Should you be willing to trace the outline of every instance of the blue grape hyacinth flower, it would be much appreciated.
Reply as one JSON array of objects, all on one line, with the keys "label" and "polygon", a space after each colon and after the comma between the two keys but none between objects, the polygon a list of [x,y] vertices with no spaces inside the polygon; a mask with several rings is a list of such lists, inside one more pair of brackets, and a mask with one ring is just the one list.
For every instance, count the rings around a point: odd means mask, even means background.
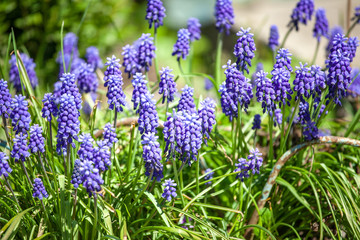
[{"label": "blue grape hyacinth flower", "polygon": [[84,63],[79,66],[78,71],[77,78],[77,82],[80,93],[83,93],[96,92],[97,89],[99,84],[96,74],[95,74],[93,66],[89,64]]},{"label": "blue grape hyacinth flower", "polygon": [[[31,87],[35,89],[38,85],[38,79],[35,70],[36,65],[33,60],[33,59],[28,56],[28,55],[24,53],[20,53],[20,56],[28,76],[30,81]],[[22,86],[22,85],[18,68],[15,54],[14,53],[9,61],[10,66],[9,75],[9,79],[10,83],[12,83],[17,93],[21,93],[24,86]]]},{"label": "blue grape hyacinth flower", "polygon": [[260,156],[262,155],[257,148],[255,149],[250,150],[250,154],[248,155],[247,160],[243,158],[240,158],[236,164],[235,163],[236,169],[233,171],[237,173],[237,174],[236,178],[240,178],[241,181],[244,181],[244,179],[249,177],[250,173],[255,174],[259,174],[260,170],[260,166],[261,167],[263,162],[263,158]]},{"label": "blue grape hyacinth flower", "polygon": [[28,143],[27,136],[26,134],[20,133],[16,135],[14,139],[14,143],[13,148],[11,152],[11,157],[15,159],[15,162],[18,162],[20,159],[22,162],[26,161],[26,158],[30,156]]},{"label": "blue grape hyacinth flower", "polygon": [[9,158],[8,157],[4,152],[0,152],[0,178],[1,176],[8,177],[8,175],[12,172],[12,168],[9,166],[8,161]]},{"label": "blue grape hyacinth flower", "polygon": [[11,110],[10,105],[12,100],[11,99],[12,97],[9,91],[8,87],[7,82],[2,79],[0,79],[0,116],[4,117],[5,119],[8,118]]},{"label": "blue grape hyacinth flower", "polygon": [[77,86],[76,82],[76,78],[74,74],[70,73],[63,73],[60,79],[61,83],[61,96],[65,94],[67,94],[73,96],[76,107],[78,111],[78,115],[80,115],[80,111],[82,107],[82,97]]},{"label": "blue grape hyacinth flower", "polygon": [[89,63],[94,71],[98,68],[103,68],[103,63],[100,56],[99,55],[99,51],[95,46],[91,46],[86,49],[85,59],[86,58],[88,65]]},{"label": "blue grape hyacinth flower", "polygon": [[207,98],[201,102],[200,103],[200,108],[198,111],[199,118],[201,122],[203,136],[205,136],[204,142],[207,144],[207,139],[211,138],[210,137],[210,134],[216,122],[215,119],[215,109],[216,105],[214,100],[210,98]]},{"label": "blue grape hyacinth flower", "polygon": [[109,108],[110,110],[114,110],[114,109],[118,112],[122,112],[124,107],[127,105],[126,100],[126,96],[124,92],[122,87],[124,83],[122,78],[121,75],[111,75],[108,79],[108,81],[103,85],[108,88],[108,90],[106,95],[108,99]]},{"label": "blue grape hyacinth flower", "polygon": [[137,52],[136,48],[132,45],[130,45],[128,44],[122,48],[123,50],[122,54],[123,58],[123,62],[122,65],[124,68],[124,72],[128,74],[128,78],[129,78],[134,75],[138,72],[142,70],[141,69],[138,64],[137,57]]},{"label": "blue grape hyacinth flower", "polygon": [[145,34],[143,33],[141,37],[137,40],[136,49],[137,47],[137,62],[139,66],[139,68],[147,72],[150,70],[150,66],[152,65],[152,61],[155,57],[155,50],[156,48],[153,42],[154,39],[151,36],[151,34]]},{"label": "blue grape hyacinth flower", "polygon": [[[212,169],[210,168],[209,168],[205,170],[205,175],[204,179],[207,180],[211,180],[213,177],[214,173]],[[208,181],[210,182],[206,182],[205,185],[211,185],[212,183],[212,181]]]},{"label": "blue grape hyacinth flower", "polygon": [[23,95],[16,95],[15,96],[12,100],[10,105],[11,109],[10,114],[11,124],[16,134],[21,133],[25,134],[26,135],[30,128],[31,117],[29,112],[28,111],[28,102]]},{"label": "blue grape hyacinth flower", "polygon": [[315,18],[316,18],[314,27],[313,32],[313,36],[317,38],[317,41],[320,41],[320,39],[322,36],[326,38],[328,38],[329,27],[328,22],[326,15],[326,12],[324,8],[320,8],[316,11]]},{"label": "blue grape hyacinth flower", "polygon": [[192,42],[201,38],[201,25],[198,19],[196,18],[189,18],[187,24],[187,28],[190,34],[190,41]]},{"label": "blue grape hyacinth flower", "polygon": [[82,177],[81,182],[82,180],[82,184],[86,189],[90,197],[95,195],[101,190],[101,186],[104,182],[104,181],[101,177],[98,169],[94,167],[94,161],[85,160],[81,162],[80,163],[80,173]]},{"label": "blue grape hyacinth flower", "polygon": [[177,61],[180,61],[181,58],[185,60],[188,55],[189,55],[190,45],[190,33],[188,29],[185,29],[183,28],[178,31],[177,36],[178,37],[176,42],[173,47],[172,57],[173,56],[177,55]]},{"label": "blue grape hyacinth flower", "polygon": [[255,130],[261,129],[261,115],[259,114],[257,114],[254,116],[252,129]]},{"label": "blue grape hyacinth flower", "polygon": [[276,99],[275,90],[271,80],[267,77],[268,73],[261,70],[257,75],[257,79],[255,80],[256,86],[256,93],[257,101],[262,103],[263,112],[264,114],[267,110],[269,114],[271,116],[276,107],[275,100]]},{"label": "blue grape hyacinth flower", "polygon": [[148,0],[147,5],[146,15],[145,19],[148,20],[150,29],[151,29],[153,25],[156,33],[157,28],[158,28],[163,25],[163,18],[166,17],[165,10],[166,12],[166,10],[161,0]]},{"label": "blue grape hyacinth flower", "polygon": [[93,147],[94,140],[91,135],[92,134],[86,133],[82,133],[78,138],[79,143],[80,141],[80,147],[77,153],[80,159],[83,160],[85,159],[90,160],[93,158],[94,152],[94,145]]},{"label": "blue grape hyacinth flower", "polygon": [[194,101],[193,95],[195,90],[187,85],[183,88],[182,87],[182,91],[178,106],[177,105],[177,109],[180,113],[180,111],[185,111],[194,112],[196,111],[196,107]]},{"label": "blue grape hyacinth flower", "polygon": [[44,153],[45,151],[45,139],[42,134],[42,127],[37,124],[31,126],[30,131],[29,146],[32,154],[33,153]]},{"label": "blue grape hyacinth flower", "polygon": [[299,29],[299,23],[301,23],[305,25],[307,24],[307,22],[311,20],[314,10],[314,0],[299,0],[291,15],[291,20],[289,24],[290,27],[295,27],[296,31],[300,30]]},{"label": "blue grape hyacinth flower", "polygon": [[131,80],[134,89],[132,94],[132,98],[131,101],[132,101],[134,105],[133,109],[138,111],[139,113],[139,109],[138,108],[141,100],[141,96],[145,95],[148,91],[147,86],[147,80],[145,80],[145,75],[144,75],[141,73],[136,73],[133,77],[132,82]]},{"label": "blue grape hyacinth flower", "polygon": [[113,144],[118,142],[117,136],[116,133],[116,129],[110,124],[112,123],[106,123],[104,127],[103,137],[106,144],[109,148],[113,147]]},{"label": "blue grape hyacinth flower", "polygon": [[237,62],[236,62],[238,69],[242,71],[242,72],[246,71],[248,74],[249,72],[248,66],[252,67],[251,66],[251,60],[254,58],[256,49],[252,33],[250,33],[251,28],[249,28],[245,29],[241,27],[241,29],[236,35],[240,37],[239,38],[236,43],[234,47],[234,51],[233,53],[236,58],[237,58]]},{"label": "blue grape hyacinth flower", "polygon": [[166,201],[170,202],[171,200],[177,196],[176,189],[177,184],[172,179],[168,179],[163,183],[164,189],[164,190],[162,194],[162,198],[166,199]]},{"label": "blue grape hyacinth flower", "polygon": [[73,184],[74,188],[77,189],[83,182],[83,177],[80,170],[81,165],[81,161],[78,159],[76,159],[75,162],[74,167],[71,178],[71,184]]},{"label": "blue grape hyacinth flower", "polygon": [[166,99],[168,102],[172,102],[174,100],[174,96],[177,91],[176,84],[174,80],[174,75],[170,73],[173,71],[168,67],[164,68],[163,66],[162,70],[159,71],[160,75],[159,92],[159,94],[163,94],[163,98],[162,103],[164,103]]},{"label": "blue grape hyacinth flower", "polygon": [[231,26],[234,24],[234,12],[232,4],[232,0],[216,0],[215,9],[215,14],[216,22],[215,24],[220,33],[224,32],[228,35],[230,31]]},{"label": "blue grape hyacinth flower", "polygon": [[42,117],[48,119],[46,120],[51,121],[52,119],[52,117],[57,117],[58,115],[58,110],[57,106],[55,102],[56,101],[55,96],[51,93],[46,93],[42,101],[43,103],[42,113]]},{"label": "blue grape hyacinth flower", "polygon": [[143,133],[144,134],[149,133],[155,133],[158,131],[156,130],[159,125],[158,121],[159,119],[158,114],[156,110],[156,105],[154,100],[153,99],[153,95],[147,92],[147,93],[141,96],[140,109],[138,123],[138,127],[140,134],[144,137]]},{"label": "blue grape hyacinth flower", "polygon": [[270,33],[268,43],[268,45],[272,51],[275,51],[277,46],[279,46],[279,36],[278,27],[276,25],[272,25],[270,29]]},{"label": "blue grape hyacinth flower", "polygon": [[35,180],[34,178],[33,191],[33,197],[38,199],[41,200],[44,198],[48,198],[49,196],[45,188],[41,179],[40,178],[36,178]]},{"label": "blue grape hyacinth flower", "polygon": [[156,179],[159,183],[163,177],[163,166],[161,162],[161,152],[160,145],[158,141],[158,137],[157,135],[156,137],[154,132],[148,132],[150,133],[145,133],[141,142],[141,143],[143,147],[143,159],[145,163],[145,167],[146,171],[145,174],[146,176],[150,176],[152,175],[151,179]]}]

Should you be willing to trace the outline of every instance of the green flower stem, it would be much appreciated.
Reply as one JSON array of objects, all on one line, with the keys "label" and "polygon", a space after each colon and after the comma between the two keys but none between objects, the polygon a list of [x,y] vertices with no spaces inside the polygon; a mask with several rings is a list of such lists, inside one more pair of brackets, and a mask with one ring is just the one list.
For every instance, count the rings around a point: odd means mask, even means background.
[{"label": "green flower stem", "polygon": [[74,221],[76,216],[76,212],[77,198],[77,189],[75,189],[74,197],[73,208],[73,213],[72,218]]},{"label": "green flower stem", "polygon": [[243,154],[243,143],[242,145],[243,140],[243,136],[241,128],[242,126],[242,111],[240,107],[240,105],[238,102],[238,117],[237,122],[238,138],[238,144],[237,148],[238,152],[237,157],[240,158]]},{"label": "green flower stem", "polygon": [[232,148],[232,155],[235,160],[236,143],[236,132],[237,132],[235,128],[235,121],[230,122],[232,123],[231,128],[231,132]]},{"label": "green flower stem", "polygon": [[134,154],[132,154],[134,142],[135,130],[136,130],[135,125],[132,125],[130,129],[131,133],[129,149],[128,158],[126,166],[126,173],[125,182],[129,182],[128,181],[130,174],[131,168],[133,164],[133,160],[132,155]]},{"label": "green flower stem", "polygon": [[52,191],[52,186],[50,182],[44,166],[44,164],[42,160],[40,152],[38,152],[38,157],[43,171],[47,182],[51,189]]},{"label": "green flower stem", "polygon": [[355,20],[348,30],[346,34],[346,37],[350,37],[349,36],[351,32],[357,24],[357,20],[356,22]]},{"label": "green flower stem", "polygon": [[6,176],[4,176],[4,179],[6,183],[14,198],[20,210],[21,210],[21,207],[16,196],[15,195],[13,190]]},{"label": "green flower stem", "polygon": [[48,216],[48,214],[46,210],[45,206],[42,199],[40,200],[45,216],[48,223],[49,230],[52,231],[52,228],[50,220]]},{"label": "green flower stem", "polygon": [[217,44],[216,56],[215,69],[215,81],[217,86],[220,86],[221,82],[221,59],[222,51],[223,39],[223,35],[222,33],[218,33]]},{"label": "green flower stem", "polygon": [[92,233],[92,239],[95,240],[96,238],[96,234],[98,229],[97,228],[98,215],[97,206],[97,195],[95,192],[94,197],[94,221]]},{"label": "green flower stem", "polygon": [[8,145],[10,149],[11,152],[12,146],[10,138],[7,127],[7,123],[6,119],[4,115],[2,115],[2,117],[3,125],[7,141]]},{"label": "green flower stem", "polygon": [[269,155],[268,159],[270,162],[272,167],[273,163],[272,164],[273,160],[273,117],[269,115],[269,134],[270,138],[269,147]]},{"label": "green flower stem", "polygon": [[320,43],[320,41],[317,41],[317,43],[313,58],[311,64],[312,65],[315,63],[319,49]]},{"label": "green flower stem", "polygon": [[154,170],[153,168],[152,170],[149,177],[148,178],[147,182],[145,186],[137,196],[136,199],[135,199],[130,207],[130,213],[136,203],[147,189],[150,183],[153,176]]},{"label": "green flower stem", "polygon": [[[66,172],[65,170],[68,180],[70,180],[71,176],[71,172],[70,174],[71,168],[70,164],[71,156],[71,146],[69,142],[67,145],[66,161]],[[68,181],[69,185],[70,186],[71,186],[70,181]]]},{"label": "green flower stem", "polygon": [[280,146],[282,146],[284,141],[284,136],[285,120],[285,104],[283,104],[282,111],[282,120],[280,134],[281,138],[280,136]]},{"label": "green flower stem", "polygon": [[294,26],[290,27],[285,36],[280,47],[278,48],[280,49],[284,47],[286,42],[288,38],[288,37],[292,31],[294,27],[292,27]]},{"label": "green flower stem", "polygon": [[344,137],[348,137],[353,130],[357,123],[359,122],[360,118],[360,108],[359,108],[348,128],[346,131],[346,134],[345,132]]},{"label": "green flower stem", "polygon": [[66,67],[64,55],[63,42],[63,33],[64,25],[64,21],[62,21],[61,28],[60,37],[61,37],[60,41],[61,45],[61,48],[62,60],[64,73],[66,73]]},{"label": "green flower stem", "polygon": [[280,153],[283,153],[284,152],[284,148],[288,138],[292,125],[296,112],[300,102],[300,99],[298,99],[295,105],[295,107],[292,114],[290,121],[288,125],[288,127],[285,134],[285,137],[282,144],[280,148]]},{"label": "green flower stem", "polygon": [[176,160],[173,156],[172,158],[172,161],[174,169],[175,180],[177,184],[179,193],[180,193],[180,195],[183,207],[185,207],[186,206],[185,201],[183,196],[182,191],[181,185],[179,179],[179,174],[177,168]]},{"label": "green flower stem", "polygon": [[157,35],[156,28],[154,28],[154,40],[155,52],[154,65],[157,79],[157,83],[161,82],[160,81],[160,77],[158,65],[157,56]]},{"label": "green flower stem", "polygon": [[196,184],[197,196],[200,192],[199,185],[199,179],[200,163],[200,158],[199,160],[200,153],[200,149],[197,156],[196,167]]},{"label": "green flower stem", "polygon": [[[281,156],[274,166],[268,178],[267,182],[262,191],[262,197],[258,200],[257,204],[259,211],[254,211],[248,225],[257,224],[259,217],[259,213],[264,207],[266,203],[271,192],[273,186],[276,182],[277,177],[280,173],[281,169],[289,159],[290,159],[299,152],[306,148],[310,146],[318,145],[331,144],[347,145],[359,148],[360,146],[360,141],[358,140],[348,138],[332,136],[326,136],[322,137],[318,137],[320,138],[309,142],[305,142],[301,144],[295,146],[290,149]],[[252,228],[248,228],[245,233],[245,237],[251,235]]]},{"label": "green flower stem", "polygon": [[182,68],[181,64],[181,60],[179,58],[178,63],[179,69],[182,76],[184,77],[185,81],[188,86],[191,86],[191,83],[189,82],[189,78],[186,76],[185,75]]},{"label": "green flower stem", "polygon": [[27,171],[25,167],[24,162],[21,160],[20,159],[21,165],[22,167],[24,172],[25,172],[26,177],[30,185],[31,187],[32,185],[32,181],[31,181]]}]

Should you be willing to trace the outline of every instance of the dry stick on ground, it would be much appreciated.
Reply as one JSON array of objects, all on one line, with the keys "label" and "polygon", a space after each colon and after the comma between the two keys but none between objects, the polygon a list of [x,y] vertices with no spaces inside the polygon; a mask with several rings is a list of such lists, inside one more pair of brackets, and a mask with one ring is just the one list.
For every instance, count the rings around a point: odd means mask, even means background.
[{"label": "dry stick on ground", "polygon": [[[263,189],[261,197],[257,203],[258,207],[258,211],[254,211],[248,225],[257,224],[259,217],[259,213],[263,209],[270,194],[273,186],[275,184],[277,176],[278,176],[281,169],[288,160],[300,151],[307,147],[315,145],[329,144],[333,144],[348,145],[356,147],[360,147],[360,141],[348,138],[332,136],[327,136],[321,137],[319,139],[297,145],[293,147],[284,153],[279,159],[274,166],[271,172],[266,184]],[[251,238],[252,228],[248,228],[245,233],[245,238],[247,239]]]}]

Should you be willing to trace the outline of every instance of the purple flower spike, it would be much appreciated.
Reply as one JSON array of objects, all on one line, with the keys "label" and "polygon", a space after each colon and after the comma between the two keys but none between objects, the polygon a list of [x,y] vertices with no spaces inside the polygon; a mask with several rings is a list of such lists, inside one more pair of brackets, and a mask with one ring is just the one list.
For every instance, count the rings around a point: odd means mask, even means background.
[{"label": "purple flower spike", "polygon": [[112,57],[108,57],[106,62],[105,65],[107,67],[104,73],[104,82],[107,82],[111,76],[117,76],[121,77],[120,63],[119,64],[120,60],[121,59],[117,59],[115,55],[112,55]]},{"label": "purple flower spike", "polygon": [[150,29],[154,26],[155,31],[161,26],[163,25],[163,19],[166,15],[165,13],[166,9],[165,9],[161,0],[148,0],[146,14],[146,18],[144,19],[148,20]]},{"label": "purple flower spike", "polygon": [[114,110],[114,109],[118,112],[122,112],[127,103],[126,102],[126,96],[122,88],[123,84],[123,80],[121,76],[122,75],[111,75],[105,83],[105,87],[109,87],[106,95],[108,99],[109,108],[110,110]]},{"label": "purple flower spike", "polygon": [[76,108],[76,104],[73,96],[68,94],[63,94],[61,97],[60,104],[58,122],[57,144],[57,150],[58,154],[62,153],[66,154],[66,149],[68,144],[71,144],[72,147],[75,148],[75,144],[73,140],[77,140],[78,138],[77,136],[80,130],[80,125],[79,116],[78,112]]},{"label": "purple flower spike", "polygon": [[245,29],[241,27],[241,29],[236,35],[240,37],[239,38],[236,43],[234,47],[234,51],[233,53],[237,59],[237,66],[242,72],[246,71],[248,74],[249,72],[248,66],[252,67],[251,66],[251,60],[254,58],[256,49],[252,33],[250,33],[251,28],[249,28]]},{"label": "purple flower spike", "polygon": [[198,19],[196,18],[189,18],[187,24],[187,28],[190,34],[190,41],[192,42],[201,38],[201,25]]},{"label": "purple flower spike", "polygon": [[84,159],[91,160],[93,159],[94,151],[93,143],[94,141],[92,137],[89,133],[84,133],[79,136],[80,148],[77,153],[81,161],[82,160],[86,160]]},{"label": "purple flower spike", "polygon": [[278,29],[276,25],[272,25],[270,29],[270,34],[269,38],[268,45],[272,51],[275,51],[277,46],[279,46],[279,34]]},{"label": "purple flower spike", "polygon": [[181,150],[181,160],[186,163],[190,165],[192,164],[192,161],[197,161],[197,157],[198,151],[201,147],[202,141],[202,132],[201,134],[202,128],[201,121],[196,113],[184,112],[183,111],[184,123],[184,130],[181,143],[182,143]]},{"label": "purple flower spike", "polygon": [[83,183],[82,180],[83,177],[82,177],[80,169],[81,163],[82,162],[78,159],[75,160],[74,168],[72,174],[71,181],[71,185],[72,183],[75,189],[76,189]]},{"label": "purple flower spike", "polygon": [[171,179],[167,179],[163,185],[165,187],[162,196],[166,201],[171,202],[172,198],[175,198],[177,196],[176,189],[177,184]]},{"label": "purple flower spike", "polygon": [[303,133],[305,140],[310,141],[316,139],[318,139],[319,135],[318,129],[315,122],[311,121],[304,125],[303,128]]},{"label": "purple flower spike", "polygon": [[282,122],[282,115],[281,108],[280,110],[279,108],[275,110],[274,113],[274,126],[281,126]]},{"label": "purple flower spike", "polygon": [[330,51],[333,46],[333,42],[336,35],[339,34],[343,34],[343,30],[341,26],[335,26],[335,27],[331,29],[331,33],[330,35],[328,44],[326,48],[327,56],[330,54]]},{"label": "purple flower spike", "polygon": [[31,119],[30,114],[28,111],[28,103],[24,96],[20,95],[14,95],[16,96],[12,99],[10,107],[11,107],[10,117],[11,121],[11,124],[16,134],[21,133],[22,133],[26,135],[28,130],[29,132]]},{"label": "purple flower spike", "polygon": [[30,146],[31,153],[44,153],[45,151],[45,143],[44,145],[45,140],[42,134],[42,126],[41,128],[38,124],[34,124],[36,125],[31,126],[30,131],[29,148]]},{"label": "purple flower spike", "polygon": [[299,22],[304,24],[305,26],[307,23],[307,21],[310,21],[314,11],[314,0],[299,0],[299,1],[296,6],[293,10],[291,17],[291,20],[289,24],[290,27],[295,27],[296,31],[300,30],[299,29]]},{"label": "purple flower spike", "polygon": [[86,49],[85,59],[86,58],[88,65],[89,63],[94,71],[98,68],[103,68],[103,64],[101,59],[99,55],[99,51],[96,47],[92,46],[91,46]]},{"label": "purple flower spike", "polygon": [[261,118],[260,114],[257,114],[254,116],[252,129],[255,130],[261,129]]},{"label": "purple flower spike", "polygon": [[137,61],[137,51],[133,45],[129,45],[129,44],[122,48],[123,50],[122,54],[123,56],[123,62],[124,72],[128,74],[128,78],[129,78],[134,75],[137,72],[142,70],[140,69]]},{"label": "purple flower spike", "polygon": [[316,65],[312,65],[310,69],[310,72],[314,80],[315,89],[314,94],[316,93],[320,96],[322,92],[326,87],[325,78],[325,72],[322,71],[320,66]]},{"label": "purple flower spike", "polygon": [[161,163],[161,152],[160,145],[158,141],[158,137],[152,132],[148,133],[144,133],[143,138],[141,143],[143,147],[143,157],[145,164],[146,171],[145,175],[150,176],[152,172],[152,179],[156,178],[155,179],[159,182],[163,177],[163,166]]},{"label": "purple flower spike", "polygon": [[309,105],[308,102],[305,102],[301,101],[299,105],[299,109],[297,122],[298,122],[303,125],[307,124],[305,123],[311,121],[309,109]]},{"label": "purple flower spike", "polygon": [[179,103],[177,107],[177,110],[180,111],[187,111],[194,112],[196,111],[196,107],[194,101],[193,95],[194,93],[194,89],[186,85],[182,90],[182,92]]},{"label": "purple flower spike", "polygon": [[268,112],[271,117],[274,110],[275,110],[276,106],[274,102],[276,98],[274,87],[271,80],[267,77],[268,73],[261,70],[257,75],[257,79],[255,80],[256,84],[257,87],[256,92],[257,101],[262,103],[263,112],[264,114],[267,110]]},{"label": "purple flower spike", "polygon": [[359,68],[353,68],[351,72],[351,74],[350,78],[352,82],[350,86],[348,87],[348,91],[353,97],[360,96],[360,72]]},{"label": "purple flower spike", "polygon": [[153,95],[152,95],[147,92],[147,93],[141,96],[140,109],[138,123],[138,128],[141,135],[148,133],[156,133],[157,131],[156,129],[159,125],[158,121],[159,119],[156,109],[156,107],[155,103],[152,98],[153,98]]},{"label": "purple flower spike", "polygon": [[[38,85],[38,79],[35,70],[36,65],[33,60],[33,59],[24,53],[20,53],[20,56],[23,63],[31,84],[32,88],[36,88]],[[9,80],[13,85],[16,90],[17,94],[22,92],[22,85],[17,65],[16,58],[15,54],[14,53],[9,61],[10,66],[9,75]]]},{"label": "purple flower spike", "polygon": [[310,72],[310,68],[307,67],[307,62],[303,65],[300,61],[300,66],[295,68],[298,69],[295,71],[296,75],[293,83],[294,85],[294,91],[298,93],[295,97],[295,101],[299,98],[304,101],[304,97],[309,98],[312,94],[314,90],[315,86],[315,83],[314,78]]},{"label": "purple flower spike", "polygon": [[10,106],[12,97],[9,91],[8,87],[7,82],[2,79],[0,79],[0,116],[5,116],[3,117],[8,118],[11,110]]},{"label": "purple flower spike", "polygon": [[205,90],[207,91],[211,90],[214,86],[214,85],[210,79],[209,78],[205,78]]},{"label": "purple flower spike", "polygon": [[167,155],[167,159],[170,159],[170,157],[175,157],[175,150],[179,153],[181,153],[181,147],[183,143],[183,141],[182,143],[185,128],[184,123],[184,119],[181,113],[177,113],[175,109],[173,109],[173,113],[167,113],[167,119],[164,123],[164,129],[163,129],[165,144],[166,142],[165,148],[165,152]]},{"label": "purple flower spike", "polygon": [[332,98],[335,104],[341,105],[341,99],[347,95],[347,89],[351,82],[350,76],[351,72],[350,62],[349,55],[347,51],[347,46],[346,42],[347,38],[343,35],[338,34],[334,37],[333,46],[329,58],[326,62],[328,70],[327,80],[327,84],[329,87],[329,92],[326,97],[328,99],[327,104]]},{"label": "purple flower spike", "polygon": [[62,83],[61,86],[61,97],[63,94],[67,94],[70,95],[74,97],[74,101],[76,105],[78,111],[79,116],[80,114],[79,110],[82,108],[82,98],[78,88],[75,81],[75,75],[70,73],[64,73],[60,79]]},{"label": "purple flower spike", "polygon": [[[274,70],[276,68],[280,68],[284,67],[285,68],[289,71],[292,72],[293,70],[291,66],[291,58],[292,54],[290,53],[288,49],[282,48],[278,50],[276,57],[276,62],[274,66]],[[272,72],[271,74],[273,74]]]},{"label": "purple flower spike", "polygon": [[101,186],[104,182],[100,175],[99,170],[100,169],[95,168],[93,162],[88,160],[85,160],[80,163],[80,173],[82,177],[82,183],[83,185],[86,189],[89,194],[90,197],[96,195],[96,191],[97,192],[101,191]]},{"label": "purple flower spike", "polygon": [[139,111],[138,107],[140,103],[141,97],[141,96],[145,95],[148,91],[147,86],[147,80],[145,80],[145,75],[144,75],[141,73],[136,73],[132,81],[132,84],[134,88],[131,101],[133,102],[134,106],[134,110],[138,109],[137,113]]},{"label": "purple flower spike", "polygon": [[204,141],[206,145],[207,143],[207,139],[210,138],[210,134],[216,121],[215,120],[215,109],[216,105],[214,100],[210,98],[206,98],[205,100],[200,103],[200,108],[198,112],[199,118],[201,122],[202,128],[202,133],[205,137]]},{"label": "purple flower spike", "polygon": [[84,63],[83,65],[82,63],[78,69],[78,75],[77,82],[79,89],[80,93],[83,93],[96,92],[97,89],[99,84],[97,77],[94,71],[94,68],[89,64]]},{"label": "purple flower spike", "polygon": [[177,34],[178,39],[174,45],[173,49],[172,56],[177,56],[177,61],[180,61],[180,57],[181,58],[185,60],[189,53],[190,47],[190,33],[188,29],[180,29]]},{"label": "purple flower spike", "polygon": [[63,46],[64,54],[73,54],[73,57],[77,58],[79,55],[77,47],[78,43],[78,38],[75,33],[69,32],[64,37],[63,42]]},{"label": "purple flower spike", "polygon": [[155,57],[155,49],[156,49],[153,42],[153,37],[152,39],[151,34],[142,34],[142,36],[138,39],[137,44],[137,59],[139,67],[145,71],[145,72],[149,71],[151,64],[152,66],[152,61]]},{"label": "purple flower spike", "polygon": [[8,177],[8,176],[12,171],[12,170],[8,163],[8,157],[4,152],[0,152],[0,177],[2,176],[7,177]]},{"label": "purple flower spike", "polygon": [[355,8],[355,12],[354,17],[350,20],[355,20],[359,25],[360,21],[360,6],[356,6]]},{"label": "purple flower spike", "polygon": [[104,128],[103,136],[107,146],[110,148],[114,146],[112,145],[118,141],[116,133],[116,129],[110,124],[112,123],[107,123]]},{"label": "purple flower spike", "polygon": [[176,84],[174,80],[174,75],[170,73],[173,71],[173,70],[168,67],[164,68],[163,66],[162,70],[159,71],[160,75],[159,92],[159,94],[163,94],[163,98],[162,103],[164,103],[167,98],[167,100],[168,102],[172,102],[174,99],[174,95],[177,91]]},{"label": "purple flower spike", "polygon": [[56,104],[54,95],[51,93],[46,93],[42,101],[43,103],[42,113],[42,117],[48,119],[46,120],[51,121],[52,117],[57,117],[58,113],[58,109]]},{"label": "purple flower spike", "polygon": [[15,162],[18,162],[20,159],[23,163],[26,159],[26,158],[30,156],[28,144],[27,135],[23,134],[24,133],[20,133],[16,135],[14,139],[14,143],[13,148],[11,152],[11,157],[15,159]]},{"label": "purple flower spike", "polygon": [[286,105],[286,103],[290,106],[291,95],[293,92],[291,89],[290,82],[289,84],[290,77],[290,73],[287,69],[283,68],[275,68],[272,72],[273,77],[272,78],[273,86],[275,91],[276,99],[276,100],[279,104],[279,108],[281,108],[282,104]]},{"label": "purple flower spike", "polygon": [[357,48],[359,45],[359,41],[357,37],[351,37],[350,39],[349,37],[348,43],[348,47],[347,51],[349,55],[350,62],[352,62],[354,57],[355,57],[356,52]]},{"label": "purple flower spike", "polygon": [[108,169],[111,165],[111,156],[110,149],[107,145],[107,142],[102,140],[97,141],[97,143],[98,146],[94,148],[93,161],[95,164],[95,168],[99,169],[100,171],[104,171]]},{"label": "purple flower spike", "polygon": [[316,20],[315,21],[315,25],[313,31],[313,36],[317,38],[318,41],[320,41],[320,38],[323,36],[327,38],[328,38],[328,34],[329,30],[328,22],[325,9],[321,8],[319,8],[316,12],[315,16]]},{"label": "purple flower spike", "polygon": [[[213,177],[214,173],[212,169],[210,168],[208,168],[207,170],[206,168],[205,175],[204,179],[207,180],[211,180]],[[212,183],[212,181],[208,181],[210,182],[206,182],[205,185],[211,185]]]},{"label": "purple flower spike", "polygon": [[234,24],[234,11],[232,5],[232,0],[216,0],[215,11],[216,24],[215,24],[220,33],[224,32],[228,35],[230,31],[231,26]]},{"label": "purple flower spike", "polygon": [[34,178],[33,191],[33,197],[38,199],[41,200],[44,198],[48,198],[49,195],[48,194],[43,184],[43,183],[40,178],[36,178],[35,180]]},{"label": "purple flower spike", "polygon": [[257,148],[256,149],[250,150],[250,153],[247,158],[248,160],[241,158],[237,161],[240,163],[234,164],[237,168],[233,171],[238,173],[236,177],[236,178],[240,178],[241,181],[244,181],[244,179],[249,177],[250,176],[250,172],[253,174],[259,174],[260,170],[261,165],[262,167],[263,160],[261,156],[262,155]]},{"label": "purple flower spike", "polygon": [[[223,102],[222,106],[224,106],[223,110],[225,114],[229,114],[230,119],[231,121],[233,117],[237,118],[238,112],[238,104],[240,107],[240,111],[242,108],[246,112],[251,99],[253,98],[252,86],[249,79],[244,76],[236,67],[235,63],[231,64],[230,59],[225,66],[224,64],[223,68],[226,68],[224,72],[226,76],[225,84],[225,88],[221,86],[219,91],[223,97]],[[224,91],[226,88],[226,94]]]}]

